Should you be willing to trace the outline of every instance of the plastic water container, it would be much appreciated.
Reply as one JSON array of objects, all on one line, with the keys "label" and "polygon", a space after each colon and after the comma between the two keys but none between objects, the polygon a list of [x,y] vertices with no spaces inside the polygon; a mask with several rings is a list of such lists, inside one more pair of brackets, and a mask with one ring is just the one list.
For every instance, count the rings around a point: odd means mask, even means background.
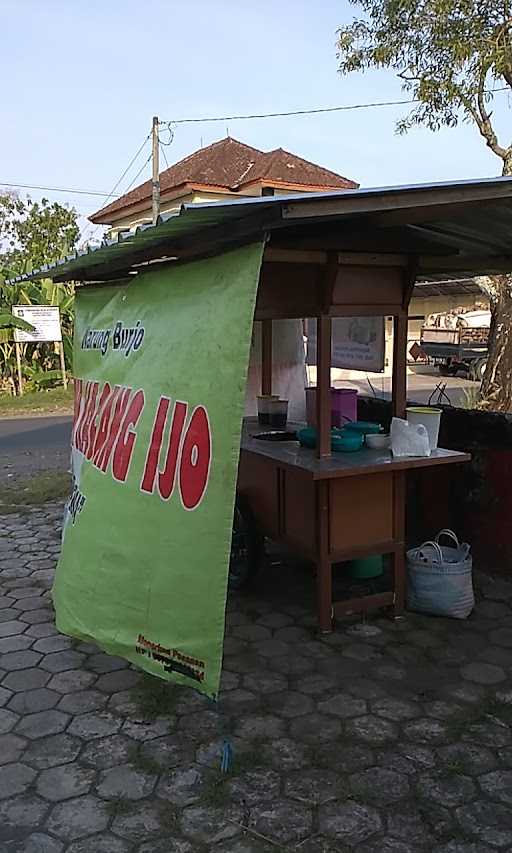
[{"label": "plastic water container", "polygon": [[437,408],[425,407],[407,407],[406,412],[408,422],[417,425],[422,424],[426,429],[428,434],[430,449],[431,451],[437,449],[442,410]]},{"label": "plastic water container", "polygon": [[[357,420],[357,389],[331,388],[331,425],[335,427],[341,427],[349,421],[353,421]],[[309,426],[316,426],[317,421],[316,414],[316,387],[305,388],[306,400],[307,421]]]}]

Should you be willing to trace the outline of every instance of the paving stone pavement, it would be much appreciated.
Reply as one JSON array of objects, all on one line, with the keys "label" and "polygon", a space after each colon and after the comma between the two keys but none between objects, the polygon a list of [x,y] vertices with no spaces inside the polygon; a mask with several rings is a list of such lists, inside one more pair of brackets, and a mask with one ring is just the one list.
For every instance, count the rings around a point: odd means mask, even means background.
[{"label": "paving stone pavement", "polygon": [[[93,645],[59,635],[54,624],[50,589],[59,547],[62,505],[48,504],[24,514],[0,517],[0,853],[274,853],[285,850],[300,853],[512,853],[512,583],[478,575],[478,607],[466,622],[409,615],[399,623],[380,615],[366,623],[345,621],[331,636],[317,637],[311,608],[311,579],[302,567],[271,565],[249,594],[229,597],[222,690],[218,709],[192,690],[158,686],[162,704],[150,709],[146,701],[149,680],[124,661],[108,656]],[[226,736],[234,748],[234,766],[227,776],[220,775],[220,753]]]}]

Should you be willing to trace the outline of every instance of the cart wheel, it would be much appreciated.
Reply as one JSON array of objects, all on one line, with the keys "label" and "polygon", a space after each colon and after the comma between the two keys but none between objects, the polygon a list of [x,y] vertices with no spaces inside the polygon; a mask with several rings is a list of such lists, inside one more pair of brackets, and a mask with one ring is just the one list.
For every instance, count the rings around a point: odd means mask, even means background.
[{"label": "cart wheel", "polygon": [[264,540],[257,528],[247,502],[241,495],[237,495],[235,505],[229,569],[229,589],[239,590],[249,584],[259,570],[264,554]]}]

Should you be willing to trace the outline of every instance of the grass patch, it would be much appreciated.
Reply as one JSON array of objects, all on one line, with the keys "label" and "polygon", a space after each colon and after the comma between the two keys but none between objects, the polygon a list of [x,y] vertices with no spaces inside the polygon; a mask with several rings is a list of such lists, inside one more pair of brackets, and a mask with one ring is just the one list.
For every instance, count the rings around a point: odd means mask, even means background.
[{"label": "grass patch", "polygon": [[227,784],[227,779],[230,777],[218,776],[220,777],[213,778],[205,788],[202,793],[201,799],[203,803],[209,806],[217,808],[222,808],[226,806],[230,800],[230,793]]},{"label": "grass patch", "polygon": [[170,835],[174,834],[176,831],[176,827],[178,820],[178,816],[176,811],[172,805],[168,803],[161,802],[159,805],[159,821],[161,829]]},{"label": "grass patch", "polygon": [[444,773],[449,776],[458,775],[464,775],[467,769],[465,763],[462,759],[454,758],[448,761],[445,765],[443,769]]},{"label": "grass patch", "polygon": [[138,707],[139,712],[147,720],[154,720],[160,717],[167,717],[174,713],[177,698],[175,688],[167,682],[146,673],[145,673],[139,685],[132,689],[132,696]]},{"label": "grass patch", "polygon": [[9,395],[0,395],[0,415],[5,417],[19,415],[62,413],[72,413],[74,393],[72,381],[66,390],[62,387],[43,391],[26,393],[20,397],[16,397]]},{"label": "grass patch", "polygon": [[129,814],[133,811],[133,801],[119,797],[114,799],[113,799],[106,802],[105,807],[107,813],[110,817],[114,818],[118,816]]},{"label": "grass patch", "polygon": [[15,513],[36,505],[42,504],[52,500],[64,499],[69,496],[71,488],[71,481],[69,473],[59,472],[42,472],[35,474],[28,480],[10,485],[0,486],[0,514]]},{"label": "grass patch", "polygon": [[143,752],[138,746],[134,744],[130,748],[127,755],[128,763],[136,769],[149,774],[158,775],[167,769],[151,756]]},{"label": "grass patch", "polygon": [[232,765],[229,771],[229,775],[239,775],[245,772],[266,766],[268,762],[266,757],[263,753],[262,749],[255,746],[252,748],[244,752],[236,751],[233,757]]}]

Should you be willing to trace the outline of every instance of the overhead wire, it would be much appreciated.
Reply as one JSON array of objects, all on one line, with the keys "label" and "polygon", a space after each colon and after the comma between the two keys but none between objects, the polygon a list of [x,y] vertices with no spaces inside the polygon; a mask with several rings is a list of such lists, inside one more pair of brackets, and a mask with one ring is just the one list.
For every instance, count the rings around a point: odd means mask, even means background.
[{"label": "overhead wire", "polygon": [[0,187],[8,187],[39,190],[80,195],[98,196],[105,197],[112,197],[113,193],[81,189],[76,189],[27,184],[23,183],[17,183],[2,181],[0,181]]},{"label": "overhead wire", "polygon": [[[148,133],[125,169],[106,198],[104,206],[108,204],[109,200],[114,196],[116,190],[140,155],[151,136],[151,132]],[[81,236],[83,241],[91,233],[92,237],[102,225],[98,224],[92,224],[85,229]],[[139,176],[142,170],[147,165],[148,159],[145,164],[132,181],[125,193],[129,191],[134,182]]]},{"label": "overhead wire", "polygon": [[[189,123],[213,122],[247,120],[308,115],[382,107],[410,105],[416,103],[420,103],[420,99],[398,99],[400,100],[380,101],[316,108],[267,113],[217,116],[209,117],[191,117],[175,119],[168,121],[161,121],[158,123],[168,128],[172,134],[172,126]],[[508,85],[487,91],[487,95],[503,91],[508,90]]]}]

